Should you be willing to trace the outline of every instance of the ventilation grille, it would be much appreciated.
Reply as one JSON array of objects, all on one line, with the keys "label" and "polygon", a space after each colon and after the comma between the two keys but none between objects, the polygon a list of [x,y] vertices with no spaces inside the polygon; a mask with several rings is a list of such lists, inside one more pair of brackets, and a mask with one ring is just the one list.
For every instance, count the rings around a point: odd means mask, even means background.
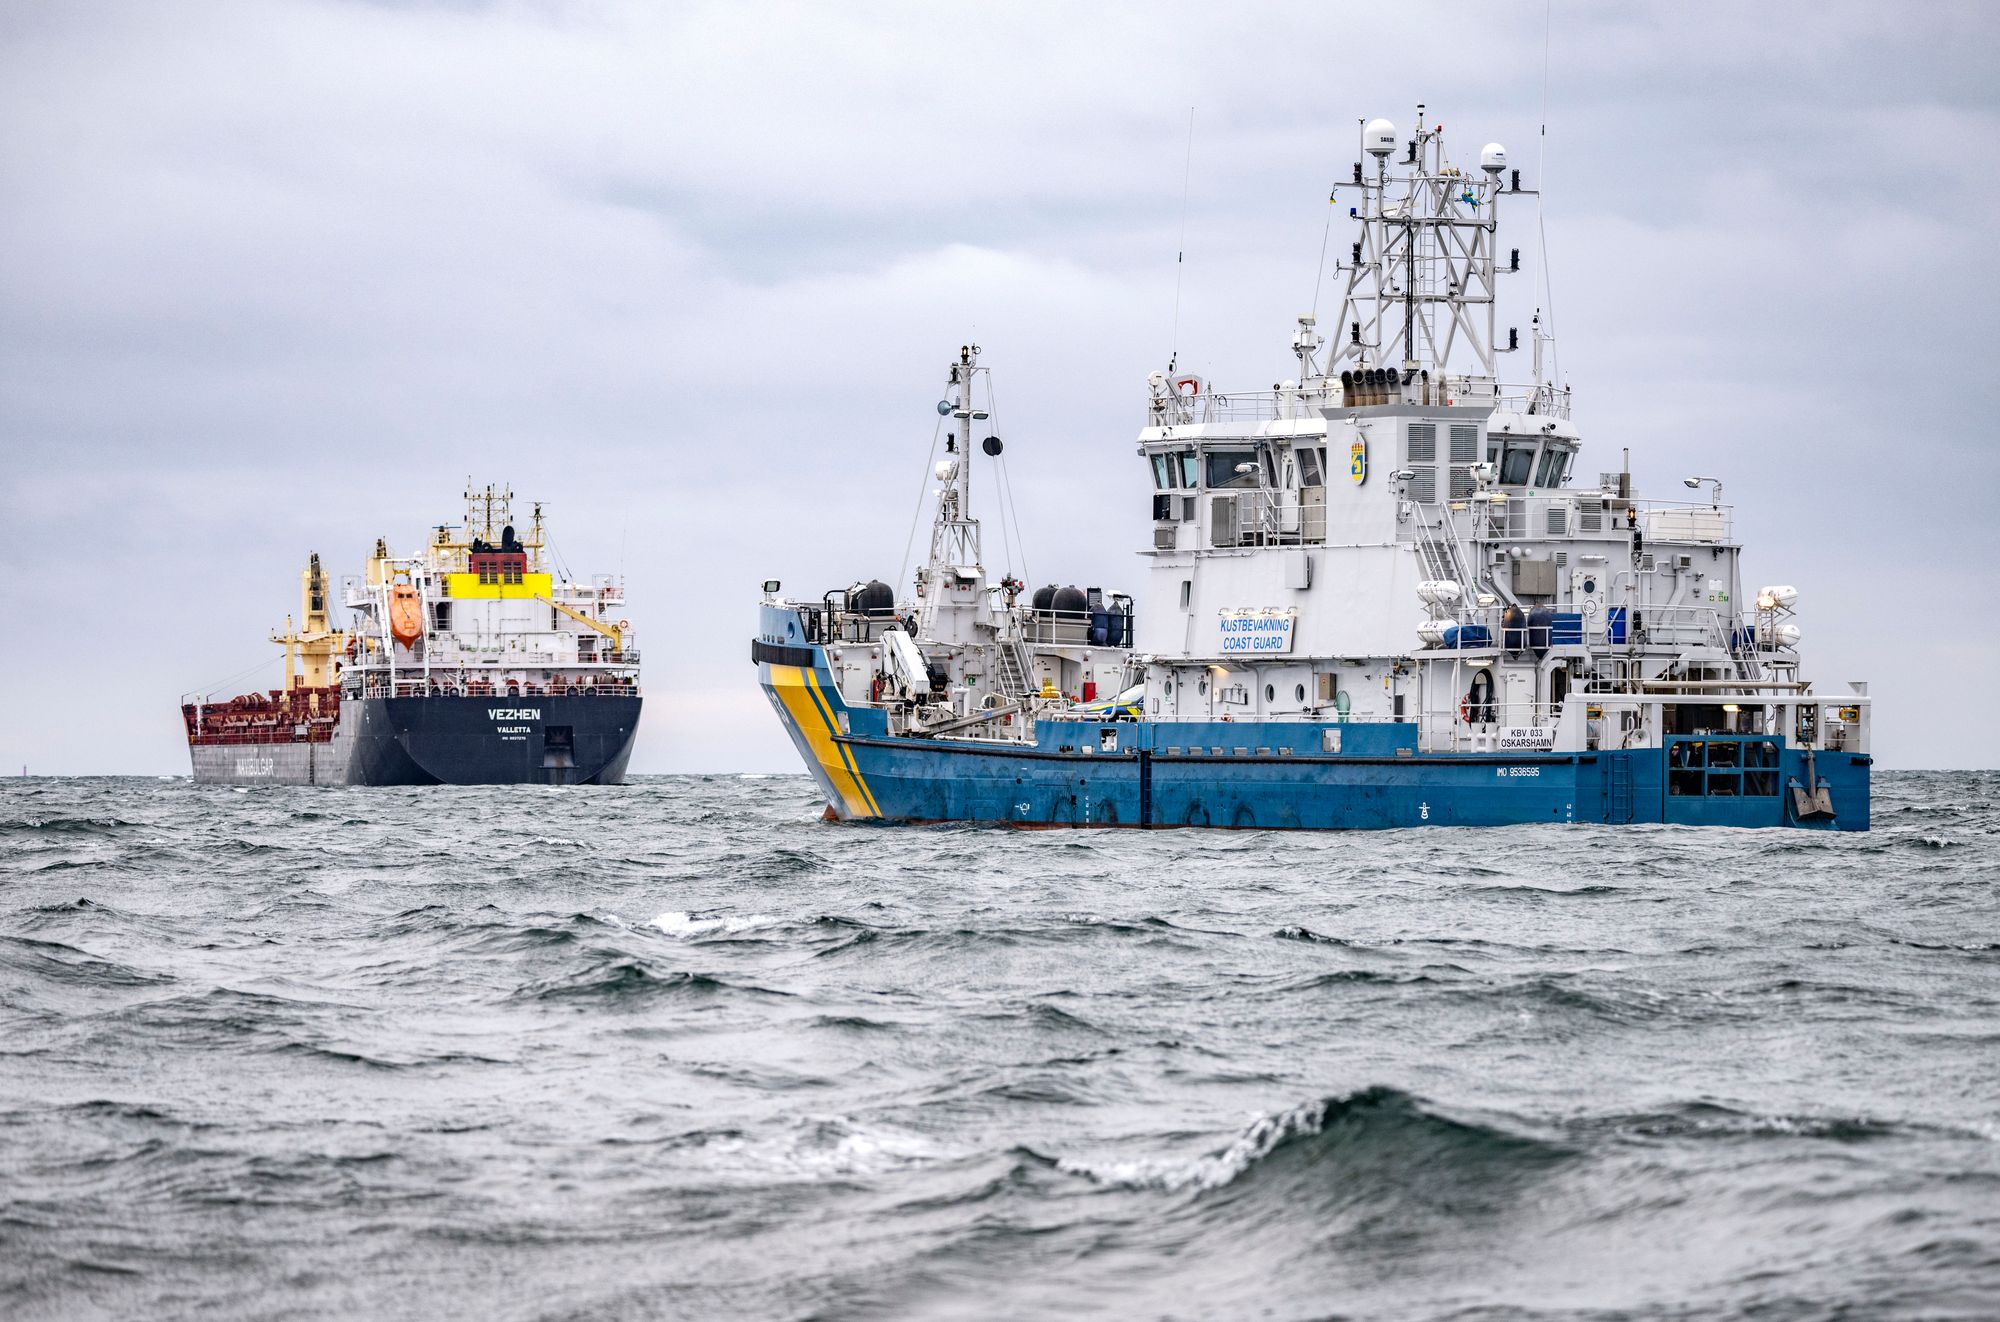
[{"label": "ventilation grille", "polygon": [[1600,498],[1588,495],[1579,497],[1578,520],[1578,532],[1595,533],[1602,531],[1602,503]]},{"label": "ventilation grille", "polygon": [[1416,423],[1410,425],[1408,446],[1411,463],[1427,463],[1434,462],[1436,458],[1436,425],[1432,423]]},{"label": "ventilation grille", "polygon": [[1470,497],[1476,489],[1475,481],[1470,467],[1454,465],[1450,470],[1450,496],[1454,501]]},{"label": "ventilation grille", "polygon": [[1547,533],[1551,536],[1562,536],[1567,535],[1567,510],[1560,506],[1551,506],[1546,510],[1547,520]]},{"label": "ventilation grille", "polygon": [[1449,429],[1450,447],[1450,458],[1453,463],[1470,464],[1478,462],[1478,427],[1472,424],[1452,424]]},{"label": "ventilation grille", "polygon": [[1432,466],[1417,466],[1412,469],[1413,476],[1409,486],[1409,494],[1412,500],[1424,503],[1434,502],[1436,498],[1436,469]]},{"label": "ventilation grille", "polygon": [[1639,572],[1649,574],[1656,571],[1657,565],[1655,556],[1651,553],[1642,553],[1639,562]]}]

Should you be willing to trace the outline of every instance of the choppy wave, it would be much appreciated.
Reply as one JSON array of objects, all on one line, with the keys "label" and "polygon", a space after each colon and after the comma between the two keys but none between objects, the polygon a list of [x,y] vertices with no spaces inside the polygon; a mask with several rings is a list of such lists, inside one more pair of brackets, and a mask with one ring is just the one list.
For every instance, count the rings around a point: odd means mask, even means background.
[{"label": "choppy wave", "polygon": [[1217,1190],[1258,1173],[1287,1157],[1307,1162],[1358,1156],[1373,1164],[1401,1164],[1413,1172],[1440,1162],[1502,1162],[1522,1168],[1542,1167],[1572,1154],[1564,1146],[1481,1123],[1444,1116],[1397,1089],[1379,1086],[1345,1096],[1321,1099],[1256,1118],[1225,1146],[1192,1158],[1145,1157],[1097,1162],[1058,1158],[1057,1167],[1101,1183],[1173,1192]]},{"label": "choppy wave", "polygon": [[2000,988],[2000,776],[1889,775],[1868,837],[1583,827],[1339,835],[852,829],[820,821],[801,777],[645,779],[618,790],[216,791],[177,779],[0,783],[0,1313],[10,1317],[491,1315],[1429,1318],[1984,1317],[2000,1291],[2000,1131],[1990,1102]]}]

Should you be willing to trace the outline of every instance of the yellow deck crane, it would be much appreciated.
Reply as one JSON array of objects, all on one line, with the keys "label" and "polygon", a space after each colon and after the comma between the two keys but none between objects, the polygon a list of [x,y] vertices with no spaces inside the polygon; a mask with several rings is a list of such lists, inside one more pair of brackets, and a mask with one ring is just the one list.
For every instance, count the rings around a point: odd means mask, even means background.
[{"label": "yellow deck crane", "polygon": [[610,640],[613,655],[624,651],[624,630],[618,625],[606,624],[586,614],[547,597],[538,597],[534,599],[550,604],[554,609],[594,630]]},{"label": "yellow deck crane", "polygon": [[[289,615],[283,635],[273,635],[272,640],[285,648],[285,691],[296,689],[319,690],[338,682],[339,658],[348,638],[347,633],[332,629],[326,581],[317,553],[313,553],[301,577],[303,629],[296,628]],[[310,699],[312,711],[318,711],[318,696],[315,692]]]}]

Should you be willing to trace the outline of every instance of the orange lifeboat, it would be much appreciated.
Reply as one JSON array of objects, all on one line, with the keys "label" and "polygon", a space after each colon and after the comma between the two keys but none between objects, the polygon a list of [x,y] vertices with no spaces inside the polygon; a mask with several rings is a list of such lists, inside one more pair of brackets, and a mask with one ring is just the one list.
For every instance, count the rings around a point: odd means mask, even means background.
[{"label": "orange lifeboat", "polygon": [[409,584],[394,584],[389,591],[389,619],[390,631],[395,640],[407,647],[413,645],[423,632],[422,608],[417,588]]}]

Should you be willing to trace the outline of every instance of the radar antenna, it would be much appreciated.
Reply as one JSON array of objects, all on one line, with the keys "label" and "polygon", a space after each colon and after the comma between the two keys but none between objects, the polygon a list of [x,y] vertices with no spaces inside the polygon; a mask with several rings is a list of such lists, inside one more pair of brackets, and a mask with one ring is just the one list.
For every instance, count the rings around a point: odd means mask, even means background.
[{"label": "radar antenna", "polygon": [[[1424,105],[1418,104],[1415,131],[1403,140],[1390,120],[1376,118],[1362,126],[1361,149],[1373,159],[1373,179],[1361,161],[1355,162],[1352,180],[1335,186],[1359,194],[1359,204],[1349,209],[1361,232],[1351,250],[1339,328],[1329,374],[1340,366],[1449,370],[1455,354],[1466,355],[1471,373],[1493,380],[1497,354],[1517,348],[1515,331],[1503,347],[1497,337],[1497,276],[1518,270],[1518,249],[1503,268],[1497,260],[1498,213],[1501,196],[1533,192],[1520,187],[1519,170],[1508,171],[1505,149],[1494,143],[1483,148],[1476,173],[1453,166],[1444,149],[1444,125],[1427,123]],[[1397,173],[1391,173],[1390,158],[1401,151]]]}]

